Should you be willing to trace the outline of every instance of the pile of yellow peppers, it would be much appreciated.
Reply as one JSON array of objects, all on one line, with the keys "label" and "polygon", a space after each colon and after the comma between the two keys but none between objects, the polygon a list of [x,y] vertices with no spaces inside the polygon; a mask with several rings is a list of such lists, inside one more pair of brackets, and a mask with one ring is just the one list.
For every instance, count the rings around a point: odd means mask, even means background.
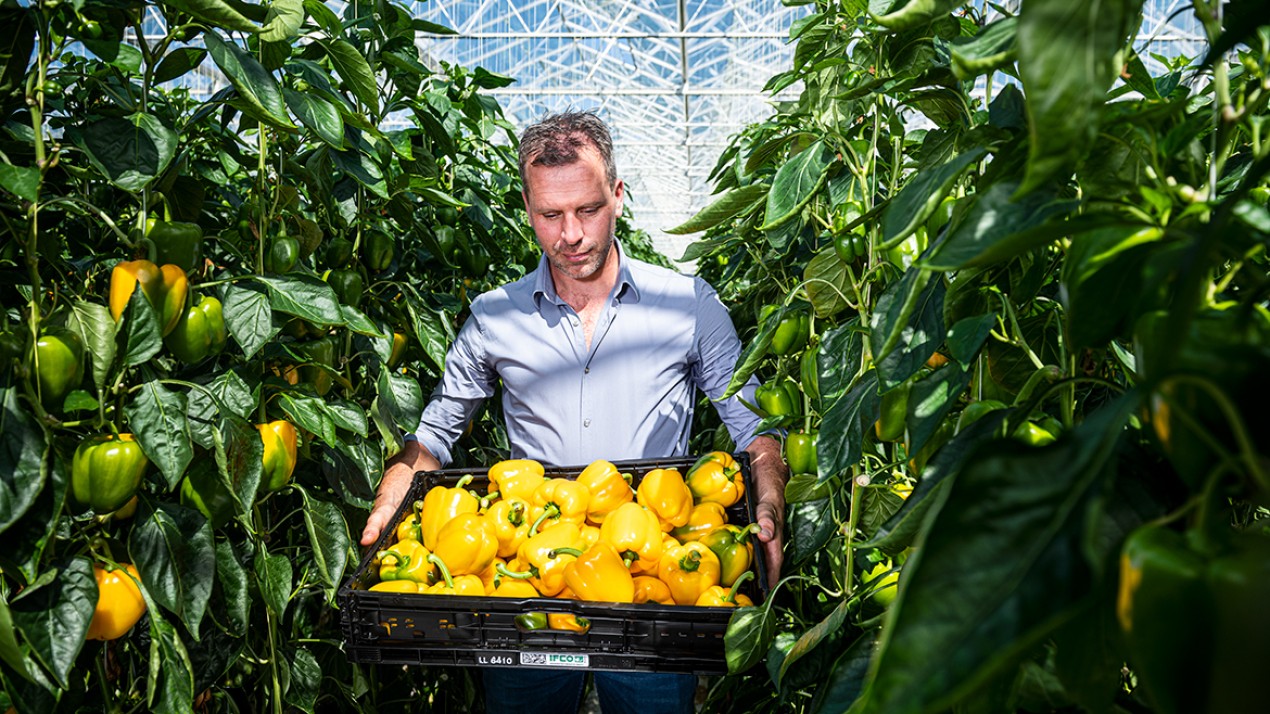
[{"label": "pile of yellow peppers", "polygon": [[474,477],[468,474],[451,487],[436,485],[397,524],[394,544],[376,554],[379,580],[370,590],[403,593],[448,594],[519,598],[548,597],[602,602],[724,607],[753,604],[738,588],[753,575],[753,535],[758,526],[729,525],[726,510],[745,496],[741,465],[727,452],[715,451],[700,457],[684,475],[674,468],[651,469],[634,488],[632,475],[601,459],[590,464],[574,479],[547,477],[542,464],[528,459],[504,460],[490,467],[486,494],[467,489]]}]

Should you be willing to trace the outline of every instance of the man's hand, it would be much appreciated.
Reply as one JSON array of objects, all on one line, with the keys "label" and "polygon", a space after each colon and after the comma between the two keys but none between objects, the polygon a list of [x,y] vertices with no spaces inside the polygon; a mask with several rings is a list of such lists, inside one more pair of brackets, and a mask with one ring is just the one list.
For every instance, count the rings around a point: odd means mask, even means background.
[{"label": "man's hand", "polygon": [[774,587],[778,581],[783,557],[783,536],[785,507],[784,490],[788,477],[788,471],[782,458],[780,442],[771,436],[757,436],[746,449],[750,456],[757,501],[755,512],[760,531],[758,537],[765,552],[767,569],[767,580],[769,587]]},{"label": "man's hand", "polygon": [[418,471],[429,471],[441,469],[438,460],[416,441],[409,440],[401,451],[389,461],[379,487],[374,506],[369,516],[360,541],[361,546],[372,545],[377,541],[382,530],[387,526],[411,487],[414,475]]}]

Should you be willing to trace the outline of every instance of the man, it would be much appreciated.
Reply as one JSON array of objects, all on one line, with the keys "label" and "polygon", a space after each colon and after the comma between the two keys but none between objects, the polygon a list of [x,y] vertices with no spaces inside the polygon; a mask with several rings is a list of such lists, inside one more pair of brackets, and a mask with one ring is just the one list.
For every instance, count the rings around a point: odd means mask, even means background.
[{"label": "man", "polygon": [[[512,458],[532,458],[553,465],[584,465],[594,460],[646,459],[687,455],[697,387],[714,400],[725,392],[741,347],[734,328],[715,291],[702,280],[637,261],[624,254],[613,233],[622,208],[625,186],[616,176],[609,131],[593,113],[566,113],[553,116],[525,130],[520,143],[520,170],[528,219],[544,255],[537,269],[520,280],[479,296],[471,306],[471,314],[449,351],[442,381],[425,411],[415,436],[388,465],[360,543],[373,544],[402,501],[416,471],[441,469],[470,418],[500,382]],[[769,581],[774,583],[780,567],[785,470],[776,438],[753,435],[760,419],[735,398],[713,402],[736,443],[750,453],[756,486],[758,535],[767,556]],[[483,669],[488,711],[571,711],[582,695],[584,676],[576,672]],[[696,678],[689,675],[596,673],[596,684],[603,711],[690,712]],[[753,403],[753,380],[743,392]]]}]

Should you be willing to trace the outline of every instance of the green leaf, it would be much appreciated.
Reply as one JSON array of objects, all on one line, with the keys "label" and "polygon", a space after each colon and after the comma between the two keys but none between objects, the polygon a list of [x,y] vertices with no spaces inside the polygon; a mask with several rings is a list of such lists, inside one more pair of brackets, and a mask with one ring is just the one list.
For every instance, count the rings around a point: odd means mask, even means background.
[{"label": "green leaf", "polygon": [[148,620],[150,624],[149,676],[147,684],[147,708],[156,712],[187,712],[194,696],[192,667],[183,642],[175,627],[162,616],[147,583],[143,581],[142,594],[147,604]]},{"label": "green leaf", "polygon": [[387,188],[380,167],[372,161],[370,157],[357,148],[340,151],[331,151],[330,156],[338,169],[351,177],[381,198],[388,199]]},{"label": "green leaf", "polygon": [[0,451],[0,532],[4,532],[24,515],[36,501],[48,478],[48,461],[50,446],[45,432],[31,416],[24,405],[19,402],[17,388],[4,386],[0,390]]},{"label": "green leaf", "polygon": [[167,5],[206,23],[213,27],[251,33],[259,32],[261,27],[244,16],[230,4],[222,0],[168,0]]},{"label": "green leaf", "polygon": [[473,73],[473,84],[484,89],[495,89],[509,86],[517,81],[515,78],[497,74],[478,66]]},{"label": "green leaf", "polygon": [[346,40],[338,39],[328,41],[318,40],[317,44],[326,52],[336,72],[358,100],[362,103],[368,116],[375,116],[379,113],[378,89],[374,74],[364,55]]},{"label": "green leaf", "polygon": [[722,224],[745,212],[757,205],[759,201],[768,194],[768,186],[761,184],[753,184],[748,186],[731,189],[681,225],[665,230],[665,232],[676,235],[693,233],[706,230]]},{"label": "green leaf", "polygon": [[0,165],[0,187],[28,202],[35,203],[38,199],[38,194],[41,178],[39,170],[33,167],[20,167],[7,164]]},{"label": "green leaf", "polygon": [[5,554],[6,562],[14,566],[14,574],[20,573],[28,583],[36,580],[45,562],[44,554],[49,544],[54,542],[60,526],[62,513],[66,510],[66,496],[71,478],[71,459],[73,454],[68,445],[66,449],[49,448],[51,459],[47,477],[34,502],[18,520],[5,529],[5,538],[10,545]]},{"label": "green leaf", "polygon": [[246,635],[250,622],[250,607],[252,599],[249,589],[248,577],[241,560],[234,550],[234,546],[227,539],[216,543],[215,551],[216,563],[216,587],[220,590],[213,602],[224,604],[228,616],[227,627],[229,634],[235,637],[242,637]]},{"label": "green leaf", "polygon": [[969,209],[955,225],[951,226],[946,237],[915,263],[919,266],[935,270],[950,270],[998,262],[1057,239],[1062,234],[1061,230],[1042,233],[1034,231],[1052,218],[1056,219],[1071,212],[1080,204],[1076,201],[1059,199],[1049,191],[1034,191],[1015,199],[1017,184],[1004,182],[991,185],[987,191],[972,198]]},{"label": "green leaf", "polygon": [[195,639],[211,593],[215,569],[215,556],[212,529],[206,518],[199,512],[170,502],[156,502],[142,495],[129,542],[129,551],[140,574],[146,590],[157,603],[178,616]]},{"label": "green leaf", "polygon": [[1142,289],[1142,269],[1149,247],[1163,237],[1163,231],[1156,227],[1123,225],[1073,235],[1063,266],[1060,283],[1067,297],[1065,319],[1068,325],[1068,333],[1072,348],[1098,348],[1119,335],[1129,333],[1137,313],[1137,301]]},{"label": "green leaf", "polygon": [[761,660],[763,655],[771,645],[775,633],[776,617],[768,608],[757,606],[738,607],[730,618],[724,638],[725,657],[730,673],[738,673],[748,669]]},{"label": "green leaf", "polygon": [[303,125],[313,131],[317,137],[335,149],[340,150],[344,148],[344,123],[337,107],[315,93],[301,92],[283,87],[284,98],[289,109]]},{"label": "green leaf", "polygon": [[116,328],[116,340],[123,339],[124,366],[134,366],[146,363],[159,352],[162,347],[161,329],[157,313],[147,299],[138,281],[121,316],[121,321]]},{"label": "green leaf", "polygon": [[304,0],[303,4],[306,12],[319,26],[323,30],[330,35],[339,35],[343,30],[339,17],[323,2],[319,0]]},{"label": "green leaf", "polygon": [[868,0],[868,16],[879,25],[893,32],[898,32],[916,27],[933,19],[936,15],[947,14],[959,3],[954,0]]},{"label": "green leaf", "polygon": [[758,230],[771,231],[781,226],[794,217],[812,198],[828,178],[828,170],[835,160],[834,152],[821,141],[816,141],[801,152],[787,161],[777,172],[767,198],[765,222]]},{"label": "green leaf", "polygon": [[446,353],[455,336],[449,317],[443,309],[426,303],[413,287],[407,286],[405,293],[407,298],[406,305],[416,334],[425,354],[439,370],[444,369]]},{"label": "green leaf", "polygon": [[829,675],[819,682],[809,709],[810,714],[847,711],[864,689],[870,661],[873,655],[877,640],[873,633],[866,633],[854,641],[848,649],[836,661]]},{"label": "green leaf", "polygon": [[862,457],[862,445],[866,431],[872,429],[880,410],[880,397],[878,393],[877,370],[869,369],[844,396],[831,402],[825,411],[817,443],[818,470],[821,481],[836,477],[846,471]]},{"label": "green leaf", "polygon": [[297,36],[304,20],[305,14],[303,0],[271,0],[265,23],[259,37],[263,42],[286,42]]},{"label": "green leaf", "polygon": [[913,267],[906,271],[899,281],[891,284],[879,297],[871,318],[870,345],[877,369],[880,386],[883,391],[888,391],[912,376],[944,341],[943,307],[946,290],[942,274]]},{"label": "green leaf", "polygon": [[354,402],[339,400],[333,400],[326,403],[326,412],[338,428],[348,430],[365,438],[368,433],[367,412]]},{"label": "green leaf", "polygon": [[83,341],[85,348],[85,356],[89,357],[92,369],[93,380],[99,394],[105,392],[106,384],[116,354],[115,333],[116,326],[108,308],[103,305],[76,299],[72,304],[72,311],[67,322],[67,327],[77,333]]},{"label": "green leaf", "polygon": [[964,366],[950,364],[924,379],[918,380],[912,385],[906,409],[906,424],[909,437],[908,450],[911,454],[922,448],[935,433],[946,416],[957,404],[970,383],[972,370]]},{"label": "green leaf", "polygon": [[157,85],[185,75],[200,66],[208,54],[205,48],[187,47],[182,47],[169,52],[161,61],[155,71],[153,81]]},{"label": "green leaf", "polygon": [[1139,401],[1132,393],[1090,416],[1066,438],[1047,447],[1034,448],[1006,439],[977,450],[944,494],[945,502],[928,516],[917,546],[901,573],[897,597],[889,611],[864,704],[858,713],[938,711],[978,688],[1049,634],[1090,590],[1092,576],[1082,543],[1098,513],[1115,446]]},{"label": "green leaf", "polygon": [[966,81],[1010,65],[1014,60],[1016,53],[1017,16],[1008,16],[996,20],[984,26],[972,37],[958,37],[951,42],[951,67],[958,80]]},{"label": "green leaf", "polygon": [[277,334],[279,328],[273,326],[272,311],[266,289],[260,283],[253,281],[239,281],[226,286],[223,304],[223,312],[227,327],[234,339],[242,348],[246,358],[251,358],[260,348]]},{"label": "green leaf", "polygon": [[951,357],[962,365],[969,365],[978,353],[996,323],[996,316],[990,313],[961,319],[949,329],[946,341]]},{"label": "green leaf", "polygon": [[825,498],[832,493],[832,482],[820,481],[816,474],[798,474],[790,476],[784,491],[786,504],[792,504],[821,499]]},{"label": "green leaf", "polygon": [[834,515],[832,498],[823,497],[818,499],[792,503],[787,506],[788,527],[790,535],[788,557],[790,564],[796,567],[804,563],[822,548],[837,531],[838,523]]},{"label": "green leaf", "polygon": [[295,425],[308,431],[319,437],[329,445],[334,445],[339,441],[334,421],[328,412],[325,401],[314,394],[307,394],[298,390],[293,390],[280,395],[278,403],[282,410]]},{"label": "green leaf", "polygon": [[254,57],[234,43],[224,39],[214,30],[206,30],[202,36],[207,48],[216,64],[237,91],[245,109],[253,118],[279,128],[290,129],[295,128],[288,117],[287,110],[280,86],[272,74]]},{"label": "green leaf", "polygon": [[307,490],[301,489],[304,499],[304,517],[317,570],[326,588],[328,602],[333,604],[336,592],[342,580],[352,542],[349,535],[347,523],[339,506],[332,502],[312,498]]},{"label": "green leaf", "polygon": [[984,149],[978,148],[963,153],[936,168],[923,170],[910,179],[886,207],[883,216],[883,241],[876,248],[883,250],[892,248],[917,231],[935,211],[963,173],[984,155]]},{"label": "green leaf", "polygon": [[257,278],[269,289],[270,300],[273,310],[289,314],[317,324],[342,324],[343,318],[335,293],[328,283],[314,276],[298,274],[276,275]]},{"label": "green leaf", "polygon": [[62,689],[68,688],[71,671],[84,642],[98,598],[98,591],[91,561],[87,557],[79,556],[53,565],[53,577],[44,585],[31,588],[9,604],[13,622],[40,662],[51,674]]},{"label": "green leaf", "polygon": [[838,602],[837,606],[822,620],[812,627],[802,633],[786,655],[779,670],[778,681],[783,680],[786,673],[792,665],[815,648],[827,637],[835,633],[845,626],[848,617],[856,605],[855,601],[844,598]]},{"label": "green leaf", "polygon": [[847,297],[854,292],[845,265],[838,257],[833,248],[829,247],[817,252],[807,264],[804,273],[804,278],[807,295],[817,317],[825,318],[837,315],[848,307]]},{"label": "green leaf", "polygon": [[234,496],[238,514],[243,523],[249,526],[254,522],[253,507],[262,477],[263,444],[258,430],[246,420],[231,414],[222,414],[221,420],[213,435],[214,455],[222,481]]},{"label": "green leaf", "polygon": [[169,488],[176,488],[193,456],[193,451],[187,416],[188,399],[185,393],[170,391],[157,380],[143,384],[135,399],[126,406],[124,410],[130,426],[147,457],[157,466],[166,479]]},{"label": "green leaf", "polygon": [[0,596],[0,659],[15,671],[25,677],[31,677],[27,672],[27,661],[24,651],[17,638],[17,632],[7,598]]},{"label": "green leaf", "polygon": [[398,373],[390,369],[381,369],[377,384],[377,401],[387,412],[392,419],[392,423],[405,432],[413,432],[417,427],[426,402],[418,380]]},{"label": "green leaf", "polygon": [[286,702],[309,714],[314,712],[322,678],[322,669],[314,655],[305,647],[300,647],[295,650],[290,662],[290,685],[284,696]]},{"label": "green leaf", "polygon": [[187,415],[191,435],[195,442],[204,448],[211,449],[213,442],[213,430],[219,422],[219,416],[224,409],[231,414],[244,419],[248,418],[254,410],[256,405],[250,388],[237,371],[228,370],[218,375],[202,389],[194,389],[190,394]]},{"label": "green leaf", "polygon": [[1053,180],[1064,180],[1091,146],[1098,132],[1098,112],[1121,69],[1118,53],[1124,48],[1137,23],[1142,0],[1071,0],[1025,3],[1020,10],[1017,32],[1019,74],[1026,98],[1030,140],[1026,176],[1018,193],[1024,194]]},{"label": "green leaf", "polygon": [[109,181],[120,188],[133,193],[144,189],[169,166],[175,155],[178,136],[155,116],[148,114],[134,114],[127,117],[110,117],[66,128],[66,135],[73,143],[84,151],[95,168]]},{"label": "green leaf", "polygon": [[293,580],[293,569],[291,561],[287,556],[280,554],[272,554],[262,551],[257,554],[254,561],[255,573],[262,600],[276,620],[280,621],[286,610],[290,599]]}]

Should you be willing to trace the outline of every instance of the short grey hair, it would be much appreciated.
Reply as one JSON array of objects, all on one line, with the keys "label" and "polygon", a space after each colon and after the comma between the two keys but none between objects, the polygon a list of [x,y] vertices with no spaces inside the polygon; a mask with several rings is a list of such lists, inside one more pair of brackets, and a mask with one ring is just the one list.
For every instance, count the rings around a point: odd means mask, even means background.
[{"label": "short grey hair", "polygon": [[604,164],[608,182],[613,186],[618,178],[612,155],[612,141],[608,126],[592,111],[567,111],[548,116],[525,129],[520,139],[519,150],[519,171],[523,183],[529,165],[552,167],[572,164],[579,159],[579,151],[589,145],[598,152]]}]

